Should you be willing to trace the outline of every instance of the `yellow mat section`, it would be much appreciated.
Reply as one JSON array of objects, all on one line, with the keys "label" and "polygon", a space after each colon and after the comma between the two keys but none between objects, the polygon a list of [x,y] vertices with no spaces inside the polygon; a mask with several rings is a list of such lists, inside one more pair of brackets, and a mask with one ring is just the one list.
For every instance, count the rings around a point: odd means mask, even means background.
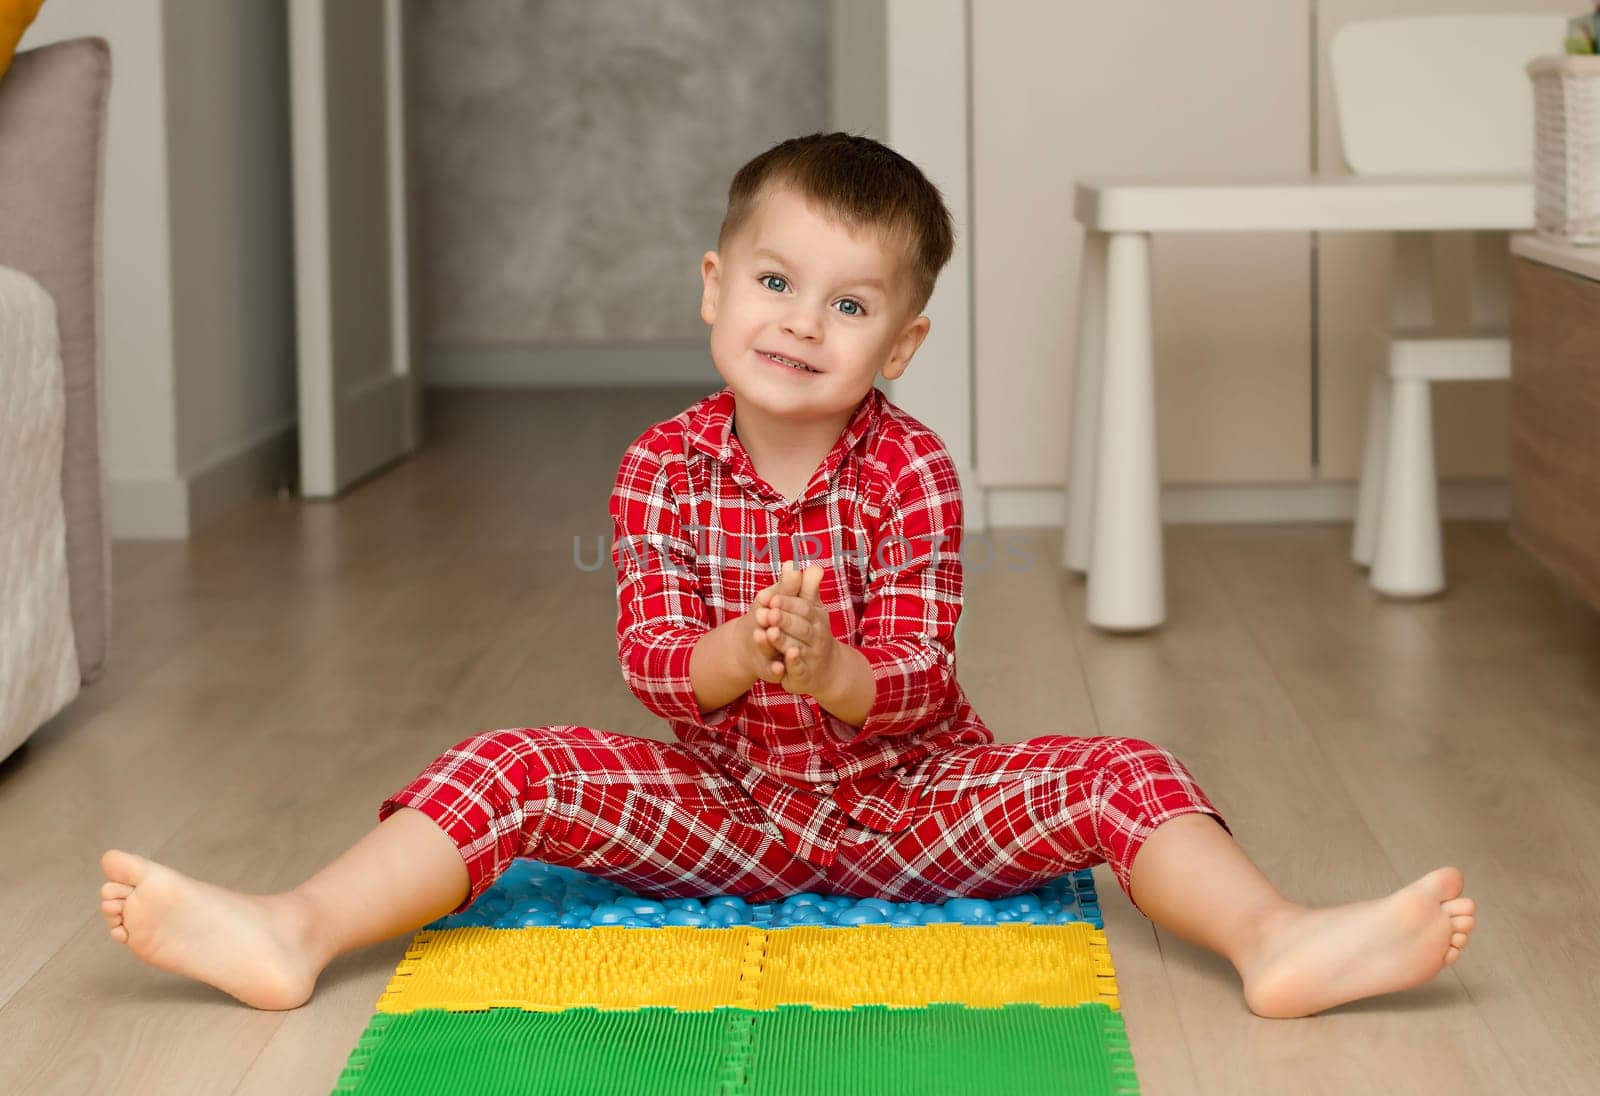
[{"label": "yellow mat section", "polygon": [[654,1005],[701,1012],[723,1006],[749,1008],[759,972],[762,932],[743,928],[713,929],[677,926],[654,929],[604,926],[586,929],[542,927],[507,929],[477,927],[418,931],[377,1006],[379,1012],[401,1013],[426,1008],[466,1011],[508,1006],[543,1012],[588,1005],[603,1009],[635,1009]]},{"label": "yellow mat section", "polygon": [[974,926],[943,923],[923,926],[798,927],[777,929],[672,927],[647,929],[625,927],[425,930],[417,934],[377,1006],[379,1012],[402,1013],[427,1008],[467,1011],[501,1007],[548,1011],[587,1006],[608,1009],[667,1007],[694,1012],[726,1007],[767,1009],[790,1003],[835,1009],[870,1003],[913,1008],[940,1002],[992,1007],[1018,1002],[1060,1007],[1092,1002],[1121,1007],[1105,934],[1087,924]]},{"label": "yellow mat section", "polygon": [[766,1009],[782,1004],[807,1004],[823,1008],[847,1008],[860,1003],[907,1007],[949,1002],[989,1008],[1019,1002],[1058,1007],[1098,1001],[1119,1009],[1115,977],[1104,933],[1085,923],[1058,925],[1009,924],[977,925],[938,923],[919,927],[861,926],[852,929],[803,927],[768,931],[755,1007]]}]

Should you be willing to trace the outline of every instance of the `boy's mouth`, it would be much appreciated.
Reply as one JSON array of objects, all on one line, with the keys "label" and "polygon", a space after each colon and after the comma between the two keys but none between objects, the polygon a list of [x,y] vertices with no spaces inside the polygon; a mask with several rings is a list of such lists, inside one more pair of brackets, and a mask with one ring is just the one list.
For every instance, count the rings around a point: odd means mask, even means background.
[{"label": "boy's mouth", "polygon": [[763,351],[758,350],[759,355],[776,365],[795,371],[815,374],[822,372],[797,359],[793,359]]}]

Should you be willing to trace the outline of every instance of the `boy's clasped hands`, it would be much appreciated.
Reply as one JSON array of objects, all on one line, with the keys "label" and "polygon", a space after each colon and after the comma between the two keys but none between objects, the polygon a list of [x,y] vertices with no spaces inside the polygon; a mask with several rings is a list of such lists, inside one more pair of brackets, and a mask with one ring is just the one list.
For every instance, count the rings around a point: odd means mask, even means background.
[{"label": "boy's clasped hands", "polygon": [[818,594],[825,571],[821,565],[813,562],[802,572],[790,561],[784,560],[779,581],[758,593],[748,615],[754,622],[750,652],[759,679],[781,684],[789,693],[816,696],[833,677],[838,645],[832,631],[828,614]]}]

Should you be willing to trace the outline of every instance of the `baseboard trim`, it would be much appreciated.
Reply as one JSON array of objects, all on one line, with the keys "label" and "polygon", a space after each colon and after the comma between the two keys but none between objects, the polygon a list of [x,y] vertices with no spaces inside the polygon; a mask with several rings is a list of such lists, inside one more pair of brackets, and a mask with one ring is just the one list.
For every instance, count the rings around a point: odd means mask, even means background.
[{"label": "baseboard trim", "polygon": [[689,340],[669,340],[634,342],[461,344],[433,344],[422,348],[422,384],[436,387],[527,388],[589,386],[655,386],[720,383],[705,338]]},{"label": "baseboard trim", "polygon": [[[1357,486],[1353,481],[1303,484],[1173,485],[1161,489],[1161,511],[1164,524],[1353,522],[1356,508]],[[990,527],[1062,526],[1065,513],[1063,493],[1059,488],[989,486],[982,489],[982,501]],[[1442,519],[1504,521],[1509,515],[1508,487],[1504,481],[1448,480],[1440,485],[1439,504]]]},{"label": "baseboard trim", "polygon": [[198,532],[241,503],[274,494],[280,486],[293,483],[298,461],[297,417],[290,416],[259,431],[252,437],[209,458],[188,474],[189,533]]},{"label": "baseboard trim", "polygon": [[188,486],[182,479],[132,478],[111,479],[108,485],[108,503],[110,522],[110,535],[113,539],[132,540],[157,539],[185,539],[188,534]]},{"label": "baseboard trim", "polygon": [[111,537],[115,539],[183,540],[215,521],[241,503],[274,493],[281,483],[291,482],[297,459],[297,431],[294,417],[270,425],[244,441],[212,455],[183,477],[112,479],[108,485]]}]

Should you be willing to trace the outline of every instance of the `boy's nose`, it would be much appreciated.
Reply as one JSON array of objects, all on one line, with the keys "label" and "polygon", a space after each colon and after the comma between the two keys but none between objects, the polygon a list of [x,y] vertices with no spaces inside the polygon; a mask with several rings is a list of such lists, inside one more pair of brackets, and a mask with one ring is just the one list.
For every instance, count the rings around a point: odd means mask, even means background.
[{"label": "boy's nose", "polygon": [[797,306],[789,311],[782,325],[784,331],[798,337],[813,338],[822,324],[812,308]]}]

